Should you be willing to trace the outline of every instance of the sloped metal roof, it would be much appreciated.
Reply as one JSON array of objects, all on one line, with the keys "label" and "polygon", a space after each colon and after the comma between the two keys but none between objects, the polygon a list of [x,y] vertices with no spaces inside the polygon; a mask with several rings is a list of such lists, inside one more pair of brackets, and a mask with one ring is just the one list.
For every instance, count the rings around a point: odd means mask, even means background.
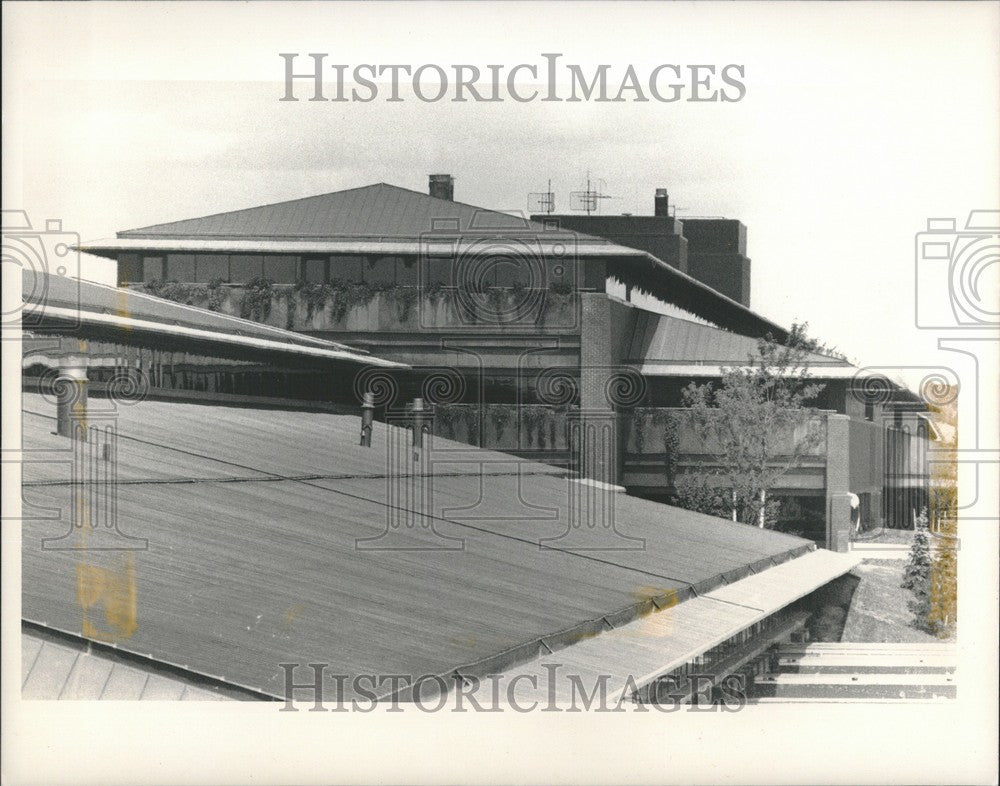
[{"label": "sloped metal roof", "polygon": [[[601,537],[599,526],[570,529],[570,498],[579,485],[555,468],[438,439],[425,461],[442,456],[441,472],[431,480],[432,503],[424,509],[404,494],[390,497],[386,444],[406,434],[378,423],[372,449],[357,446],[358,417],[241,409],[146,401],[119,409],[119,475],[130,478],[116,487],[118,519],[124,532],[148,542],[146,549],[133,552],[136,628],[116,646],[156,661],[273,696],[283,695],[283,663],[329,662],[332,674],[441,674],[501,670],[534,658],[542,641],[569,643],[611,624],[623,624],[660,602],[674,602],[813,550],[809,541],[615,494],[618,525],[630,543],[602,541],[599,550],[565,536],[581,531]],[[22,606],[25,619],[62,631],[82,634],[78,573],[82,563],[112,572],[122,553],[92,547],[104,533],[88,531],[85,550],[41,548],[42,540],[66,534],[73,488],[68,478],[25,464]],[[61,453],[52,446],[53,406],[37,395],[24,395],[23,444],[40,461],[62,462],[69,473],[69,442]],[[172,469],[142,477],[157,461]],[[30,518],[41,507],[49,518]],[[403,482],[410,492],[422,481]]]},{"label": "sloped metal roof", "polygon": [[373,356],[364,350],[196,307],[174,302],[125,288],[118,288],[62,276],[39,273],[22,277],[23,300],[22,325],[25,330],[59,327],[75,329],[83,326],[173,337],[228,346],[241,346],[278,354],[307,356],[406,369],[406,365]]},{"label": "sloped metal roof", "polygon": [[460,231],[511,231],[542,232],[544,227],[525,218],[430,196],[426,194],[384,183],[372,185],[202,217],[160,224],[119,232],[118,238],[148,238],[181,236],[207,238],[329,239],[334,238],[404,239],[415,240],[425,236],[437,222],[450,222],[447,227]]},{"label": "sloped metal roof", "polygon": [[238,698],[230,692],[201,684],[156,667],[155,663],[127,660],[110,649],[97,648],[83,640],[51,635],[37,628],[23,626],[21,640],[21,699],[51,700],[182,701],[217,701]]}]

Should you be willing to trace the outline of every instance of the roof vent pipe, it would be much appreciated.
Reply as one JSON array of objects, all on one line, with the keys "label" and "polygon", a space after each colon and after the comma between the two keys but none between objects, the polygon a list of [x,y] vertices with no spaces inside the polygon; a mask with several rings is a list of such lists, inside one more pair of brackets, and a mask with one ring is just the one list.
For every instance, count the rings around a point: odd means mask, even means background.
[{"label": "roof vent pipe", "polygon": [[[77,437],[86,442],[87,424],[87,405],[88,393],[87,364],[85,356],[70,356],[60,358],[58,377],[53,385],[56,394],[57,434],[69,438]],[[76,428],[78,433],[74,434]]]},{"label": "roof vent pipe", "polygon": [[429,177],[429,194],[433,197],[450,201],[453,201],[454,195],[454,178],[449,174],[431,174]]},{"label": "roof vent pipe", "polygon": [[432,427],[432,414],[431,410],[425,407],[422,397],[415,397],[411,406],[411,421],[412,439],[415,459],[419,461],[419,454],[425,443],[425,435],[429,435]]},{"label": "roof vent pipe", "polygon": [[371,445],[375,406],[374,401],[374,395],[371,391],[363,393],[362,410],[361,432],[360,443],[361,446],[370,447]]}]

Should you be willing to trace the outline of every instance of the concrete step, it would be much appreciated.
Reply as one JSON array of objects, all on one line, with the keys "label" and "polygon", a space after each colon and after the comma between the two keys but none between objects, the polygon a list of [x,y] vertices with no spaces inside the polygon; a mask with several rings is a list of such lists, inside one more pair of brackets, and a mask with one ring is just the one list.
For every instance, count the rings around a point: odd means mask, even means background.
[{"label": "concrete step", "polygon": [[769,673],[757,677],[752,687],[752,695],[759,698],[870,699],[913,699],[952,698],[956,695],[955,676],[948,674],[905,674],[893,673],[875,674],[827,673],[805,674]]},{"label": "concrete step", "polygon": [[946,697],[920,698],[886,698],[876,697],[846,698],[830,697],[822,698],[800,697],[790,697],[780,698],[763,696],[765,697],[748,697],[748,704],[791,704],[832,703],[855,704],[860,702],[886,704],[944,704],[950,702],[952,698]]},{"label": "concrete step", "polygon": [[774,651],[780,656],[791,656],[852,654],[921,655],[921,654],[936,655],[955,654],[955,648],[953,644],[946,643],[936,644],[914,643],[824,643],[815,642],[804,644],[783,644]]},{"label": "concrete step", "polygon": [[953,672],[955,668],[955,658],[953,654],[921,653],[810,653],[803,655],[777,655],[772,662],[776,671],[787,673],[855,672],[860,674],[897,672],[907,674],[933,672]]}]

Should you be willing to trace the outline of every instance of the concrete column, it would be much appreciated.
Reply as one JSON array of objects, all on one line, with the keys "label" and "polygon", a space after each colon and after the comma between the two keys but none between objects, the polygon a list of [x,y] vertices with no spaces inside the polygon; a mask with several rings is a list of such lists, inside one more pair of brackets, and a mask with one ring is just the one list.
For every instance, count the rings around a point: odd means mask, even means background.
[{"label": "concrete column", "polygon": [[581,314],[580,381],[579,397],[581,438],[576,441],[574,447],[584,453],[572,459],[584,476],[601,483],[617,485],[620,479],[618,469],[618,426],[613,405],[608,396],[608,381],[616,371],[617,360],[611,338],[611,303],[604,293],[581,293]]},{"label": "concrete column", "polygon": [[74,428],[78,426],[82,428],[81,439],[86,440],[87,418],[87,358],[80,355],[71,355],[61,358],[58,378],[55,386],[57,398],[57,434],[71,439],[74,435]]},{"label": "concrete column", "polygon": [[834,551],[845,552],[849,550],[850,538],[851,516],[849,478],[849,417],[845,415],[832,414],[827,416],[826,481],[826,547]]}]

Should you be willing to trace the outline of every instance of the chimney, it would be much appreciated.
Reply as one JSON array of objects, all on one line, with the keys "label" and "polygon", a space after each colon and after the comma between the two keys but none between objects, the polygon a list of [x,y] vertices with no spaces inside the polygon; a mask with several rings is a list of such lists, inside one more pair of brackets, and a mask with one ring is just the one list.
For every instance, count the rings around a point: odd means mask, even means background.
[{"label": "chimney", "polygon": [[429,194],[433,197],[446,200],[453,201],[454,193],[454,178],[448,174],[431,174],[429,177]]},{"label": "chimney", "polygon": [[668,194],[666,188],[657,188],[655,192],[654,203],[654,216],[669,216],[668,207]]}]

